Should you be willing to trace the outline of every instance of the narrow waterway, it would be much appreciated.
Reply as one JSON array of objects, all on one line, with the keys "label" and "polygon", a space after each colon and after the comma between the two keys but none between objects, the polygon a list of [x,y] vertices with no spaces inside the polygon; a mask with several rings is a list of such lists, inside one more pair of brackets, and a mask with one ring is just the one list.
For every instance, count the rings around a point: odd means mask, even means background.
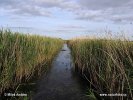
[{"label": "narrow waterway", "polygon": [[64,44],[63,48],[62,49],[54,60],[52,64],[52,66],[50,70],[47,75],[42,76],[38,83],[37,84],[37,91],[34,96],[33,99],[34,100],[88,100],[86,96],[86,89],[87,89],[85,84],[81,78],[74,72],[74,69],[70,52],[70,50],[67,45],[68,44]]}]

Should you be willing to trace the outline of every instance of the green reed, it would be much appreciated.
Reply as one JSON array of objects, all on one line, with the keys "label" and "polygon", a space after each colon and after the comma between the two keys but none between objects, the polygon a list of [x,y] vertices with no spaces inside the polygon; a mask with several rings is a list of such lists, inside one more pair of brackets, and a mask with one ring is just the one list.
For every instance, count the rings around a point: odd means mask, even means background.
[{"label": "green reed", "polygon": [[[36,35],[31,35],[16,33],[12,33],[11,31],[7,30],[0,30],[0,92],[4,91],[6,89],[13,88],[15,87],[23,81],[27,81],[33,78],[36,72],[36,74],[41,74],[41,70],[45,70],[45,64],[51,61],[57,53],[62,46],[63,43],[61,39],[47,37],[43,37]],[[42,65],[44,66],[41,66]]]},{"label": "green reed", "polygon": [[[90,83],[92,88],[96,94],[108,93],[109,94],[113,93],[114,94],[116,93],[127,94],[127,96],[126,98],[130,100],[133,99],[133,42],[127,40],[123,40],[117,39],[118,40],[108,39],[100,39],[94,38],[96,39],[78,39],[72,40],[68,42],[72,51],[73,58],[75,65],[75,66],[89,82]],[[124,98],[123,96],[119,96],[118,98],[117,96],[117,100],[123,100]],[[107,97],[107,99],[115,100],[114,99],[114,97]]]}]

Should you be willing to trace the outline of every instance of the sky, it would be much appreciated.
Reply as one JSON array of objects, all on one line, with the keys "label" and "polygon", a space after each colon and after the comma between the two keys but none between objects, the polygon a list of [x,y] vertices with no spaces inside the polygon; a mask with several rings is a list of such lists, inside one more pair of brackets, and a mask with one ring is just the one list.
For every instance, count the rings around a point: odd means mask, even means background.
[{"label": "sky", "polygon": [[0,27],[7,28],[9,28],[14,31],[18,31],[20,32],[34,34],[38,34],[44,36],[50,36],[62,38],[64,39],[68,39],[81,36],[91,36],[96,35],[103,36],[105,32],[110,31],[115,35],[119,33],[125,34],[126,36],[131,37],[133,36],[133,0],[0,0]]}]

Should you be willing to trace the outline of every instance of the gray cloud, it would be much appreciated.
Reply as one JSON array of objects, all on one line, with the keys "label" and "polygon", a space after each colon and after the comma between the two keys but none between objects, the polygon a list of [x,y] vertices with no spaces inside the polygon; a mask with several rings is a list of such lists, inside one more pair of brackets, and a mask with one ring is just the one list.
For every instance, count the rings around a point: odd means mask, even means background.
[{"label": "gray cloud", "polygon": [[34,7],[26,5],[23,7],[20,8],[22,9],[18,9],[14,11],[15,14],[20,15],[28,15],[39,16],[43,16],[50,17],[51,16],[51,12],[44,9],[42,11],[41,8],[37,7]]},{"label": "gray cloud", "polygon": [[7,11],[10,11],[10,13],[18,15],[22,15],[27,16],[25,15],[38,16],[43,16],[47,17],[52,16],[52,9],[50,8],[58,8],[72,13],[75,17],[75,19],[82,20],[88,20],[99,21],[103,21],[107,20],[115,22],[132,22],[133,20],[133,0],[0,0],[0,9],[3,9]]},{"label": "gray cloud", "polygon": [[107,10],[105,9],[112,8],[116,8],[120,7],[129,6],[129,4],[133,1],[131,0],[78,0],[80,4],[81,5],[89,9],[97,10],[102,9]]},{"label": "gray cloud", "polygon": [[77,8],[78,5],[76,4],[77,6],[73,6],[74,5],[74,4],[75,3],[70,0],[65,1],[67,0],[0,0],[0,9],[2,9],[6,11],[8,11],[8,13],[12,13],[12,15],[22,15],[27,16],[25,15],[38,16],[44,16],[48,17],[52,16],[52,12],[51,8],[59,8],[65,10],[73,10],[73,7],[75,8],[75,7]]},{"label": "gray cloud", "polygon": [[133,1],[131,0],[78,0],[78,4],[85,10],[83,10],[77,13],[77,19],[84,20],[111,20],[115,22],[119,21],[120,22],[126,21],[128,22],[133,21]]},{"label": "gray cloud", "polygon": [[61,5],[64,1],[65,0],[29,0],[31,1],[35,4],[34,5],[40,6],[46,8],[60,7]]},{"label": "gray cloud", "polygon": [[44,16],[48,17],[51,16],[51,12],[48,10],[44,9],[44,8],[39,6],[39,4],[35,4],[35,0],[28,0],[26,1],[22,0],[24,1],[20,0],[1,0],[0,3],[0,9],[4,9],[5,11],[9,11],[14,14],[19,15],[25,15],[40,16]]},{"label": "gray cloud", "polygon": [[80,25],[63,25],[59,26],[59,28],[64,29],[68,29],[69,31],[69,29],[73,30],[77,29],[75,30],[79,29],[77,30],[84,29],[85,29],[85,27]]}]

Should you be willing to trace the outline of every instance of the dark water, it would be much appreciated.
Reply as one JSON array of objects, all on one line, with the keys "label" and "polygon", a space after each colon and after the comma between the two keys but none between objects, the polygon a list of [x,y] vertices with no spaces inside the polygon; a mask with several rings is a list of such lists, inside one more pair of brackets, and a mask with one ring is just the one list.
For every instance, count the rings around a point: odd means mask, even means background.
[{"label": "dark water", "polygon": [[55,59],[52,64],[52,67],[48,73],[47,76],[45,74],[38,83],[37,87],[37,91],[34,95],[33,100],[88,100],[86,96],[86,84],[84,84],[79,76],[74,72],[73,65],[71,57],[70,50],[67,46],[65,43],[62,49],[58,55]]}]

